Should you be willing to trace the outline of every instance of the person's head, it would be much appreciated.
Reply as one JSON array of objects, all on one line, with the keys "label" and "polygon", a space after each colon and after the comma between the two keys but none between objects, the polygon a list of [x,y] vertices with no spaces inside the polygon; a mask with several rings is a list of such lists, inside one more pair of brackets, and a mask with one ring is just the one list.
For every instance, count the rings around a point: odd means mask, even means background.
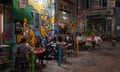
[{"label": "person's head", "polygon": [[96,34],[96,36],[99,36],[99,34]]},{"label": "person's head", "polygon": [[26,43],[27,41],[27,39],[26,38],[22,38],[20,43]]},{"label": "person's head", "polygon": [[71,41],[73,38],[73,36],[71,35],[69,37]]},{"label": "person's head", "polygon": [[41,42],[41,38],[38,36],[36,36],[36,40],[38,43]]},{"label": "person's head", "polygon": [[79,36],[81,36],[81,33],[79,33]]},{"label": "person's head", "polygon": [[29,27],[27,19],[28,18],[24,18],[23,23],[23,31],[27,31],[25,30],[29,29]]}]

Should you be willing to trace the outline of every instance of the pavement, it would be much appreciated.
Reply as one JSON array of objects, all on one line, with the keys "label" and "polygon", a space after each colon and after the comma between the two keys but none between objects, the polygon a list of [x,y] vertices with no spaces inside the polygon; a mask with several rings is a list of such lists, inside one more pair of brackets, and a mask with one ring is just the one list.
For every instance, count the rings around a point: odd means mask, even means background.
[{"label": "pavement", "polygon": [[112,46],[111,42],[104,42],[101,46],[101,50],[95,49],[97,50],[91,51],[79,51],[79,53],[80,54],[76,55],[72,53],[63,60],[61,66],[58,66],[58,64],[56,60],[54,60],[44,61],[44,64],[43,65],[39,65],[39,67],[37,68],[35,68],[35,72],[120,72],[120,42],[116,42],[116,46]]},{"label": "pavement", "polygon": [[50,61],[44,61],[45,64],[42,66],[41,67],[41,68],[35,70],[35,72],[120,72],[120,42],[118,42],[117,41],[116,46],[112,46],[111,42],[104,42],[101,47],[101,50],[87,51],[81,51],[80,50],[79,55],[76,56],[75,54],[72,54],[69,56],[64,60],[62,62],[61,66],[58,66],[57,61],[54,60]]}]

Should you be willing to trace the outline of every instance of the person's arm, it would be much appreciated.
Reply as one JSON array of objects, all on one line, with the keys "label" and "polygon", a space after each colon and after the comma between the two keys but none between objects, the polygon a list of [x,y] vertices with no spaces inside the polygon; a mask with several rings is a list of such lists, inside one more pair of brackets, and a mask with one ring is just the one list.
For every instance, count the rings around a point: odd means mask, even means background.
[{"label": "person's arm", "polygon": [[13,54],[17,54],[17,49],[15,49],[14,51],[13,49]]},{"label": "person's arm", "polygon": [[103,41],[101,37],[100,36],[99,38],[102,43]]},{"label": "person's arm", "polygon": [[17,56],[18,52],[18,47],[19,49],[18,45],[13,51],[13,54]]},{"label": "person's arm", "polygon": [[17,54],[19,47],[19,45],[17,45],[15,49],[13,51],[14,54]]}]

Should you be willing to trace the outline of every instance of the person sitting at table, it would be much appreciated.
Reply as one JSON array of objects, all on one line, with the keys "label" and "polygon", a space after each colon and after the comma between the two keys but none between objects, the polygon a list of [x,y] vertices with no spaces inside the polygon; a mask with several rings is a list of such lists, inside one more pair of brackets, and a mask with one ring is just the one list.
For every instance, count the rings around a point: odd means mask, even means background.
[{"label": "person sitting at table", "polygon": [[79,50],[83,50],[83,39],[81,33],[79,33],[77,37],[78,42]]},{"label": "person sitting at table", "polygon": [[42,41],[41,41],[40,37],[36,37],[36,39],[35,48],[39,48],[43,47]]},{"label": "person sitting at table", "polygon": [[87,35],[86,40],[86,44],[85,42],[86,50],[87,48],[90,52],[92,49],[92,40],[91,35]]},{"label": "person sitting at table", "polygon": [[70,49],[73,49],[73,45],[74,41],[72,36],[66,36],[65,42],[66,42],[65,48],[68,50],[68,56],[69,54]]},{"label": "person sitting at table", "polygon": [[[41,37],[36,37],[35,49],[39,51],[40,49],[41,51],[43,47],[42,40],[39,38]],[[36,57],[36,61],[38,57],[40,64],[43,64],[44,52],[42,53],[38,54],[34,57]]]}]

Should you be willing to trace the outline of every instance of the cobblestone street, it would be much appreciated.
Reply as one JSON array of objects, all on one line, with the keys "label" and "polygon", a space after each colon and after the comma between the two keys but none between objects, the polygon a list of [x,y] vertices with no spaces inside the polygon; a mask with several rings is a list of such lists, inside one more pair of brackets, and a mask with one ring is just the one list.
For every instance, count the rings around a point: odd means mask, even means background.
[{"label": "cobblestone street", "polygon": [[63,61],[61,67],[59,67],[56,61],[51,61],[45,62],[45,65],[40,67],[41,70],[37,69],[39,70],[36,70],[36,72],[41,72],[39,71],[44,72],[120,72],[120,47],[119,42],[117,42],[116,47],[112,47],[112,46],[110,42],[105,42],[102,46],[101,50],[99,52],[98,50],[92,51],[80,51],[79,55],[77,56],[71,54],[69,57],[67,57],[66,61]]}]

